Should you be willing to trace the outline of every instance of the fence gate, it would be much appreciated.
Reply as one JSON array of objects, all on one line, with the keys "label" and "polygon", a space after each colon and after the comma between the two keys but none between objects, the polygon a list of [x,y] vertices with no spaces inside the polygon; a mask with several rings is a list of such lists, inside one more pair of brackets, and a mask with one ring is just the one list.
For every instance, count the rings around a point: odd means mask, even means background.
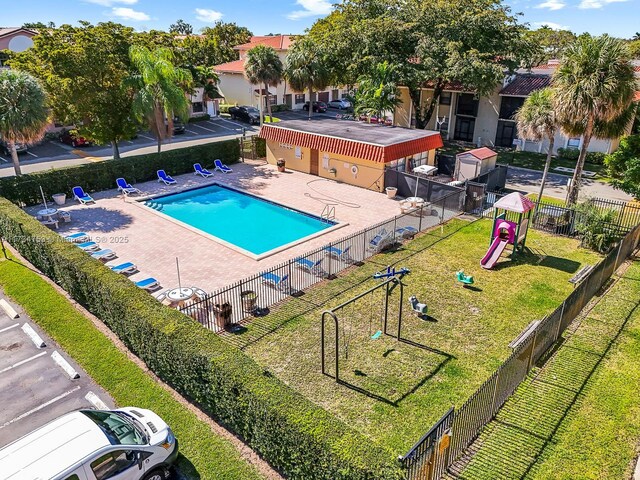
[{"label": "fence gate", "polygon": [[466,213],[481,214],[483,210],[484,204],[486,184],[467,181],[466,186],[465,211]]},{"label": "fence gate", "polygon": [[451,440],[451,427],[454,416],[454,408],[452,407],[410,450],[407,454],[399,459],[407,471],[406,480],[435,480],[441,478],[447,470],[449,463],[449,455]]}]

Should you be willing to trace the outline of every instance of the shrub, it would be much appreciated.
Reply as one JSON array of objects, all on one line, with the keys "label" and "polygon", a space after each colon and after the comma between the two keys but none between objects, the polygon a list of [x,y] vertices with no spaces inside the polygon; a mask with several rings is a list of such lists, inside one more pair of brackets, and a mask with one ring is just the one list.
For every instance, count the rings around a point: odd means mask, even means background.
[{"label": "shrub", "polygon": [[278,112],[289,111],[292,109],[286,104],[278,104],[272,106],[272,112]]},{"label": "shrub", "polygon": [[7,200],[0,198],[0,233],[32,263],[67,291],[76,300],[104,322],[119,338],[161,378],[240,436],[276,468],[290,479],[397,480],[403,478],[402,471],[391,453],[352,429],[284,384],[241,352],[178,311],[165,307],[126,278],[115,273],[73,245],[62,241],[59,236]]},{"label": "shrub", "polygon": [[222,141],[155,153],[147,154],[59,169],[53,169],[15,177],[0,178],[0,195],[18,204],[33,205],[41,202],[40,186],[48,196],[55,193],[66,193],[71,196],[71,189],[77,185],[81,185],[88,192],[100,191],[115,188],[115,179],[124,176],[131,184],[155,179],[157,170],[163,168],[172,176],[193,171],[193,164],[199,161],[205,168],[212,167],[214,159],[219,158],[226,164],[236,163],[240,156],[239,143],[235,140]]},{"label": "shrub", "polygon": [[603,209],[599,208],[591,201],[588,200],[576,206],[576,218],[575,231],[581,238],[581,245],[599,252],[606,252],[614,242],[621,238],[615,226],[617,211],[610,209]]},{"label": "shrub", "polygon": [[236,106],[236,104],[219,104],[218,109],[219,107],[219,112],[222,113],[228,114],[229,112],[229,108]]},{"label": "shrub", "polygon": [[557,151],[558,156],[561,158],[569,160],[577,160],[579,156],[580,152],[580,150],[575,148],[559,148]]},{"label": "shrub", "polygon": [[264,158],[267,156],[266,145],[266,140],[263,138],[256,136],[252,138],[255,143],[255,147],[256,155],[260,158]]},{"label": "shrub", "polygon": [[604,165],[605,157],[606,159],[606,154],[602,152],[587,152],[585,160],[588,164],[589,163],[597,165]]},{"label": "shrub", "polygon": [[203,115],[193,116],[195,117],[190,117],[188,122],[191,123],[199,122],[204,121],[210,120],[211,116],[208,114],[201,114]]}]

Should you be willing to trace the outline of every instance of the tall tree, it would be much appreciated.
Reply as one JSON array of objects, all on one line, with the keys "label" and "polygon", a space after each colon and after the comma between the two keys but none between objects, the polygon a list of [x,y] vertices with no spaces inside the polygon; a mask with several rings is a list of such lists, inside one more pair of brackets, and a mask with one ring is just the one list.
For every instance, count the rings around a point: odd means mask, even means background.
[{"label": "tall tree", "polygon": [[285,75],[291,88],[296,91],[309,90],[309,119],[313,114],[314,91],[324,90],[330,84],[331,78],[331,73],[328,67],[328,60],[326,55],[317,42],[308,37],[303,37],[296,40],[290,49],[286,60]]},{"label": "tall tree", "polygon": [[45,104],[45,93],[39,82],[28,73],[15,70],[2,69],[0,73],[0,137],[6,141],[11,153],[15,175],[20,175],[21,171],[15,143],[32,143],[41,139],[48,124],[48,111]]},{"label": "tall tree", "polygon": [[245,27],[241,27],[234,23],[228,23],[220,21],[215,23],[213,27],[206,27],[202,29],[201,33],[208,43],[212,48],[212,55],[210,64],[205,63],[202,65],[212,66],[236,60],[238,59],[238,51],[233,49],[238,45],[244,44],[249,42],[252,36],[252,32]]},{"label": "tall tree", "polygon": [[174,34],[181,35],[191,35],[193,32],[193,26],[186,22],[182,19],[178,19],[175,23],[170,25],[169,32]]},{"label": "tall tree", "polygon": [[538,201],[542,200],[544,190],[553,152],[555,140],[555,136],[559,128],[559,123],[555,111],[555,106],[553,100],[553,90],[546,88],[534,92],[527,98],[522,106],[517,112],[515,117],[517,124],[517,129],[521,137],[533,141],[543,141],[545,137],[549,139],[548,150],[540,188],[538,196]]},{"label": "tall tree", "polygon": [[582,172],[589,145],[592,138],[611,138],[619,136],[629,127],[635,112],[633,100],[637,85],[628,49],[623,41],[604,35],[596,38],[584,33],[566,51],[560,66],[554,74],[552,81],[555,104],[564,132],[573,137],[582,136],[582,144],[567,199],[568,205],[574,205],[577,201],[581,185]]},{"label": "tall tree", "polygon": [[398,87],[396,81],[396,67],[386,62],[384,62],[375,66],[371,73],[360,77],[356,96],[355,109],[356,113],[363,113],[369,116],[375,115],[379,118],[383,118],[384,114],[389,111],[393,112],[401,100],[398,94]]},{"label": "tall tree", "polygon": [[128,54],[129,47],[134,38],[134,29],[110,22],[93,25],[82,21],[79,26],[63,25],[56,29],[43,30],[34,38],[34,47],[13,56],[9,63],[11,67],[28,71],[40,79],[48,93],[49,104],[56,119],[66,124],[75,124],[82,135],[100,144],[111,144],[114,158],[119,158],[118,142],[132,137],[136,131],[136,124],[130,116],[133,92],[122,83],[130,75],[131,65]]},{"label": "tall tree", "polygon": [[640,201],[640,135],[631,135],[623,137],[617,150],[611,154],[607,155],[605,160],[609,173],[613,179],[612,184],[615,188],[619,189],[633,196]]},{"label": "tall tree", "polygon": [[[283,65],[276,51],[271,47],[263,45],[259,45],[247,51],[244,65],[245,75],[251,84],[259,86],[262,91],[263,85],[266,92],[266,101],[269,119],[271,120],[272,115],[271,108],[269,87],[272,86],[276,87],[283,79]],[[263,101],[263,96],[261,92],[259,96],[260,100],[261,121],[262,123]]]},{"label": "tall tree", "polygon": [[157,140],[158,154],[161,150],[162,140],[172,137],[173,129],[173,118],[178,117],[186,121],[188,114],[188,102],[185,93],[191,89],[192,79],[189,71],[175,66],[173,53],[169,49],[161,48],[151,51],[145,47],[133,45],[130,50],[131,61],[138,72],[129,80],[136,90],[133,105],[133,114],[140,121],[145,122]]},{"label": "tall tree", "polygon": [[575,34],[569,30],[556,30],[545,25],[540,28],[535,30],[530,30],[525,33],[526,38],[530,41],[533,46],[540,47],[532,52],[533,54],[530,63],[535,66],[546,63],[548,60],[560,58],[568,46],[572,44],[577,38]]}]

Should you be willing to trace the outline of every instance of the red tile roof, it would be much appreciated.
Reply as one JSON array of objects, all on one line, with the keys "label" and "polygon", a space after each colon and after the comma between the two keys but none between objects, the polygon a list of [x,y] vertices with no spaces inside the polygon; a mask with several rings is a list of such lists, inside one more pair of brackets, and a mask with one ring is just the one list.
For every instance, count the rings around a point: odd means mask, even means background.
[{"label": "red tile roof", "polygon": [[438,132],[415,139],[389,145],[381,145],[365,142],[311,133],[268,125],[263,125],[260,131],[260,137],[278,142],[351,157],[382,163],[390,162],[400,158],[443,147],[442,138]]},{"label": "red tile roof", "polygon": [[229,62],[222,64],[213,67],[216,72],[227,73],[237,73],[244,74],[244,60],[234,60],[236,61]]},{"label": "red tile roof", "polygon": [[636,101],[640,102],[640,91],[636,91],[634,97],[634,101]]},{"label": "red tile roof", "polygon": [[486,147],[479,148],[463,152],[459,155],[464,155],[469,154],[480,160],[483,160],[497,155],[497,153]]},{"label": "red tile roof", "polygon": [[551,77],[548,75],[522,74],[518,74],[509,84],[500,91],[500,95],[513,96],[527,96],[535,91],[549,86],[551,82]]},{"label": "red tile roof", "polygon": [[294,37],[289,35],[277,35],[273,36],[252,36],[250,42],[240,45],[234,47],[235,50],[242,50],[240,51],[248,50],[258,45],[262,45],[269,46],[277,50],[288,50],[292,43],[293,43]]}]

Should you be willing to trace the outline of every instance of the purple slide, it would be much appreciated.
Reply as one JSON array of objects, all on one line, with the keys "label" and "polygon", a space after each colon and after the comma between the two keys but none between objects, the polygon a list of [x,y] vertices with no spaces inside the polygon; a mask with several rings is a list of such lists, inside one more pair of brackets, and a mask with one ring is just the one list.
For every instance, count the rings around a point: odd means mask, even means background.
[{"label": "purple slide", "polygon": [[495,237],[488,251],[484,257],[480,262],[482,267],[486,269],[491,269],[499,259],[508,243],[508,239],[503,239],[499,237]]}]

